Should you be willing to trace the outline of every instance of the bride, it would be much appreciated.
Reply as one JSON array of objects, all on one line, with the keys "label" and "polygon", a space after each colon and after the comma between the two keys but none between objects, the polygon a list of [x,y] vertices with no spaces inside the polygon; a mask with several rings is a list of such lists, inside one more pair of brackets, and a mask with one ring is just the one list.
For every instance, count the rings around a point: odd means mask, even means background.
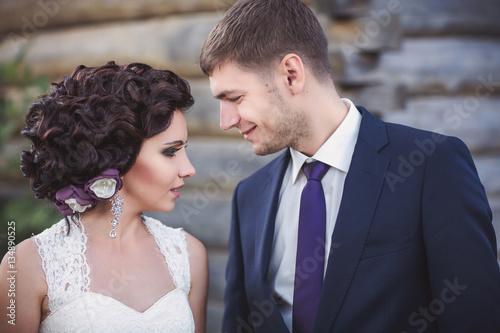
[{"label": "bride", "polygon": [[[30,107],[22,134],[33,142],[30,150],[21,154],[21,170],[30,179],[36,198],[46,198],[57,206],[65,218],[40,234],[22,242],[15,249],[15,271],[10,266],[6,256],[0,265],[0,332],[204,332],[205,326],[208,274],[206,249],[198,240],[181,229],[173,229],[141,213],[145,211],[171,212],[185,180],[196,173],[186,154],[187,130],[183,112],[193,104],[188,83],[169,70],[156,70],[145,64],[136,63],[120,66],[110,62],[104,66],[89,68],[81,66]],[[15,278],[15,291],[7,278]]]}]

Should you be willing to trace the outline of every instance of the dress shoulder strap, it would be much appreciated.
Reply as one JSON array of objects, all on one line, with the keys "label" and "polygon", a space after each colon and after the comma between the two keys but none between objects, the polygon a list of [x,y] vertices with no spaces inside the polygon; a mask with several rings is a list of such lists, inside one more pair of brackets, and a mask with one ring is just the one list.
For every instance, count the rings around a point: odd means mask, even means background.
[{"label": "dress shoulder strap", "polygon": [[160,250],[164,256],[175,285],[176,287],[184,290],[188,295],[190,288],[190,278],[189,255],[187,251],[186,235],[182,228],[173,228],[166,226],[159,221],[150,217],[144,217],[144,221],[150,233],[153,235]]},{"label": "dress shoulder strap", "polygon": [[83,226],[80,221],[78,224],[72,223],[69,229],[65,218],[41,233],[33,237],[38,248],[38,252],[41,258],[45,279],[48,287],[47,294],[49,301],[48,306],[50,311],[53,312],[63,305],[84,293],[90,291],[90,269],[86,261],[85,255],[87,239]]}]

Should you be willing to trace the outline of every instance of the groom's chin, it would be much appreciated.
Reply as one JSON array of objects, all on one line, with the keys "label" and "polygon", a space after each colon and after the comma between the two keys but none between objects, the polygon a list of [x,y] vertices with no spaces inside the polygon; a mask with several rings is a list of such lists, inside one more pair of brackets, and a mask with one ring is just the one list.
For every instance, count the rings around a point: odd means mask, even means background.
[{"label": "groom's chin", "polygon": [[276,146],[271,146],[252,144],[252,152],[256,155],[260,156],[264,156],[272,154],[277,152],[281,150],[286,147]]}]

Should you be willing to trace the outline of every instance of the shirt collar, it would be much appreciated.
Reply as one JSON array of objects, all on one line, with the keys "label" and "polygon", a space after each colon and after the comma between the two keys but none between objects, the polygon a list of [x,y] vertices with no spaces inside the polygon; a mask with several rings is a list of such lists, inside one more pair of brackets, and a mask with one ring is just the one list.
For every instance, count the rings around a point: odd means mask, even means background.
[{"label": "shirt collar", "polygon": [[328,139],[311,158],[292,148],[290,150],[292,161],[292,185],[296,182],[298,176],[304,163],[314,160],[320,161],[343,172],[347,173],[350,165],[358,135],[362,116],[350,99],[343,98],[342,100],[348,108],[348,113],[340,125]]}]

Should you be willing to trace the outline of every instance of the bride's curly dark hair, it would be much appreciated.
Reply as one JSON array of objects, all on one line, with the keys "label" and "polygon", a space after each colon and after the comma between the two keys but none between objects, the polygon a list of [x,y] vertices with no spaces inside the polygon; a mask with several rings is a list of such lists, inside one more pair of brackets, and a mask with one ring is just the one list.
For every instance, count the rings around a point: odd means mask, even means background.
[{"label": "bride's curly dark hair", "polygon": [[56,202],[55,195],[58,190],[70,184],[82,187],[85,182],[97,176],[107,169],[112,168],[117,169],[122,176],[127,173],[135,162],[144,140],[162,132],[169,127],[175,110],[186,111],[194,102],[188,83],[169,70],[158,70],[140,62],[119,66],[112,61],[101,67],[86,67],[82,65],[76,68],[72,75],[53,85],[52,91],[44,95],[40,96],[40,100],[32,104],[26,117],[26,126],[20,133],[32,142],[30,151],[23,151],[21,155],[21,169],[24,175],[30,179],[31,186],[37,198],[46,198],[52,202]]}]

